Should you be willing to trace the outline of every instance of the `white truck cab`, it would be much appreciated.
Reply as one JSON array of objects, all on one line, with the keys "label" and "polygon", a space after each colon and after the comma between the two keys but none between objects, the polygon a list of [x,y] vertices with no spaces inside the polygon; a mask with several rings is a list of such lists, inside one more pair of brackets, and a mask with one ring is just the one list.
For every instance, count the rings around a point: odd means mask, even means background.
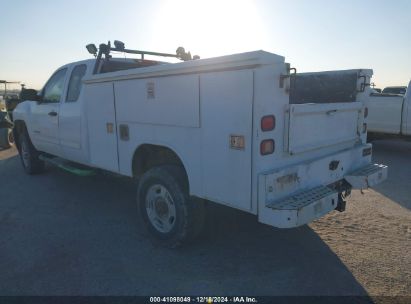
[{"label": "white truck cab", "polygon": [[[370,94],[367,102],[367,106],[369,113],[367,120],[368,122],[368,131],[375,137],[387,137],[392,136],[411,137],[411,80],[407,89],[402,89],[401,94],[392,94],[388,93],[376,94]],[[405,88],[403,87],[392,87],[395,88]]]},{"label": "white truck cab", "polygon": [[[137,200],[141,221],[152,235],[160,242],[174,246],[196,235],[204,221],[204,201],[210,201],[233,207],[256,215],[260,222],[276,227],[291,228],[306,224],[334,210],[344,211],[345,205],[344,196],[352,189],[364,189],[383,181],[387,175],[387,167],[371,163],[372,147],[366,143],[365,103],[372,71],[363,69],[312,73],[293,73],[283,57],[263,51],[258,51],[200,60],[191,60],[191,55],[180,48],[176,55],[127,50],[118,41],[113,49],[110,45],[100,45],[99,49],[91,47],[97,58],[69,64],[61,67],[53,74],[39,95],[18,105],[15,111],[15,135],[23,166],[28,173],[42,172],[44,161],[61,159],[95,168],[99,168],[138,179]],[[176,57],[186,60],[180,63],[169,63],[145,60],[145,54]],[[110,51],[120,51],[142,55],[141,59],[116,59],[111,57]]]}]

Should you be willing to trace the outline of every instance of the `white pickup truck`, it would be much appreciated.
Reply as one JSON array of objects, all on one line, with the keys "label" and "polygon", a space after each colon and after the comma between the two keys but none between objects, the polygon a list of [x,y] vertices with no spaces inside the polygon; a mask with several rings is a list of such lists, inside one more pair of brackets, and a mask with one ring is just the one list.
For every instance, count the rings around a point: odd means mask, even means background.
[{"label": "white pickup truck", "polygon": [[[24,169],[30,174],[42,172],[45,161],[59,162],[63,159],[75,163],[106,170],[138,179],[137,202],[141,221],[156,240],[169,246],[175,246],[194,237],[200,231],[204,218],[204,201],[210,201],[229,206],[257,215],[260,222],[276,227],[291,228],[306,224],[334,210],[344,211],[344,199],[351,189],[363,189],[383,181],[387,175],[387,166],[371,163],[372,146],[366,143],[365,107],[372,70],[354,70],[296,74],[281,56],[262,51],[258,51],[200,60],[189,60],[191,55],[183,52],[176,56],[188,61],[177,63],[169,63],[145,60],[145,54],[171,56],[167,54],[127,50],[122,43],[115,42],[115,46],[100,44],[99,53],[94,45],[87,47],[97,58],[65,65],[55,72],[38,94],[19,104],[14,112],[15,136]],[[142,55],[141,59],[111,58],[111,50]]]},{"label": "white pickup truck", "polygon": [[395,94],[380,94],[376,93],[370,95],[367,101],[367,106],[369,113],[367,120],[368,128],[371,137],[386,137],[392,136],[411,137],[411,80],[405,95]]}]

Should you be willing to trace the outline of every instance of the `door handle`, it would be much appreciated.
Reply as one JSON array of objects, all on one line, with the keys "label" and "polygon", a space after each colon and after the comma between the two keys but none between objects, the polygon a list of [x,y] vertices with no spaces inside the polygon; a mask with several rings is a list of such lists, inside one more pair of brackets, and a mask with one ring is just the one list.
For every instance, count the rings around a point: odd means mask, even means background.
[{"label": "door handle", "polygon": [[47,114],[50,116],[56,116],[59,114],[57,112],[53,111],[52,111]]}]

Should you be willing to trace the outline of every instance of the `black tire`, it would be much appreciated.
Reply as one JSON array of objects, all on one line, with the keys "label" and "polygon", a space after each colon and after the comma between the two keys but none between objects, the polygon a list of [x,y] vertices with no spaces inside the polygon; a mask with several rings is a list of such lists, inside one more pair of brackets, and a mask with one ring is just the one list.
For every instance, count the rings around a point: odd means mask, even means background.
[{"label": "black tire", "polygon": [[5,149],[10,148],[13,144],[14,146],[14,139],[13,134],[11,129],[5,128],[1,128],[0,131],[0,148],[4,148]]},{"label": "black tire", "polygon": [[13,130],[11,129],[9,129],[8,132],[8,140],[10,147],[14,145],[15,143]]},{"label": "black tire", "polygon": [[[139,182],[137,193],[137,200],[139,216],[140,221],[144,226],[146,230],[158,244],[171,248],[176,248],[183,244],[196,238],[202,230],[205,220],[205,209],[203,200],[189,197],[188,192],[188,188],[184,171],[181,167],[168,165],[152,168],[143,175]],[[169,231],[160,231],[154,223],[149,214],[150,212],[147,206],[157,204],[152,202],[148,197],[156,187],[167,190],[171,197],[170,202],[170,208],[175,208],[173,213],[167,208],[167,214],[175,214],[175,216]]]},{"label": "black tire", "polygon": [[44,171],[45,165],[44,161],[40,160],[38,152],[32,144],[26,129],[25,129],[18,135],[19,143],[19,152],[21,161],[24,169],[26,173],[31,175],[41,173]]}]

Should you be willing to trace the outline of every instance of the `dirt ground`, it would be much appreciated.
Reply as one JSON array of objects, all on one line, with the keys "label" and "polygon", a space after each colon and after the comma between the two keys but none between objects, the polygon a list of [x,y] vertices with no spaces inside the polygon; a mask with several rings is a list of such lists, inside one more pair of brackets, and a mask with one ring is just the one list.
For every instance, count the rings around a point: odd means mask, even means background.
[{"label": "dirt ground", "polygon": [[210,206],[207,227],[201,239],[184,249],[169,251],[154,246],[138,228],[134,204],[135,185],[126,179],[107,176],[77,177],[55,168],[49,168],[45,174],[33,177],[25,175],[14,149],[0,151],[0,295],[133,295],[184,294],[223,295],[353,295],[370,296],[411,295],[411,142],[387,141],[374,142],[374,161],[389,165],[389,180],[374,189],[363,192],[355,191],[348,200],[346,213],[333,212],[308,226],[290,230],[275,229],[258,223],[254,216],[225,207]]},{"label": "dirt ground", "polygon": [[310,225],[340,258],[357,279],[366,289],[369,294],[376,295],[411,295],[411,146],[411,142],[391,141],[374,141],[374,162],[383,163],[389,165],[389,180],[372,190],[366,190],[363,194],[355,190],[349,200],[347,211],[341,214],[332,213]]}]

